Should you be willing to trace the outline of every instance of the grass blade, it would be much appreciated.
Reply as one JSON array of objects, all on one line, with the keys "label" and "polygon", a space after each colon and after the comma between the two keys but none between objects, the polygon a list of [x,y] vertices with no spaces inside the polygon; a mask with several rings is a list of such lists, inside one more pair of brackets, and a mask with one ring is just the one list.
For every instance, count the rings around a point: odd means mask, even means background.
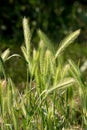
[{"label": "grass blade", "polygon": [[40,38],[48,49],[52,52],[54,52],[54,47],[52,46],[53,42],[52,44],[51,42],[47,36],[40,30],[39,29],[38,34]]}]

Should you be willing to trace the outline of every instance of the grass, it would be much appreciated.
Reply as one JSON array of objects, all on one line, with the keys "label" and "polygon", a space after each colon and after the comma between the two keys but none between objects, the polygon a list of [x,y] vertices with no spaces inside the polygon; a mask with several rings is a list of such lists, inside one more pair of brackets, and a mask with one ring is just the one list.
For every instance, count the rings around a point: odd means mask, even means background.
[{"label": "grass", "polygon": [[[21,46],[21,50],[23,54],[24,55],[14,54],[10,55],[10,50],[8,49],[3,52],[0,58],[0,71],[4,78],[0,80],[0,124],[1,130],[72,130],[70,129],[77,130],[85,130],[87,127],[87,84],[83,77],[81,72],[79,68],[72,60],[68,59],[67,58],[67,62],[63,62],[63,53],[66,48],[77,38],[80,32],[80,30],[78,30],[72,33],[63,40],[61,42],[57,50],[53,46],[53,45],[46,35],[40,30],[38,32],[39,38],[40,36],[40,41],[37,48],[31,47],[31,38],[32,38],[30,29],[26,18],[23,19],[23,24],[25,44]],[[20,92],[15,85],[12,80],[7,70],[6,69],[6,65],[7,61],[11,61],[10,60],[15,57],[20,57],[25,63],[26,81],[24,89]],[[18,77],[20,76],[19,74]]]}]

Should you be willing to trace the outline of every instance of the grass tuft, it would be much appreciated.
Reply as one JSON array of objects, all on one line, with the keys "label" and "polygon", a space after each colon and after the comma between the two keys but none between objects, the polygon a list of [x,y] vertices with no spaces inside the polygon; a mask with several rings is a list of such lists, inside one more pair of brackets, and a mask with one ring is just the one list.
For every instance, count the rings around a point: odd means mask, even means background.
[{"label": "grass tuft", "polygon": [[[87,85],[83,78],[79,68],[72,60],[69,59],[68,58],[66,64],[63,60],[63,56],[61,54],[78,36],[80,32],[80,30],[78,30],[72,33],[68,36],[61,42],[57,51],[57,53],[53,46],[53,45],[46,35],[40,30],[38,32],[39,38],[40,36],[40,41],[37,48],[31,48],[31,31],[29,27],[27,18],[23,18],[23,27],[25,44],[21,46],[21,50],[23,54],[23,57],[18,54],[16,54],[10,55],[10,51],[9,49],[5,50],[5,52],[1,54],[0,59],[0,72],[1,72],[3,76],[3,80],[0,81],[0,129],[3,130],[67,130],[69,129],[78,130],[82,129],[87,128]],[[20,57],[21,57],[21,59],[25,61],[26,67],[23,69],[26,69],[27,75],[25,86],[25,87],[20,93],[19,90],[15,86],[12,80],[9,76],[9,75],[5,69],[6,63],[5,61],[9,60],[15,56]],[[5,79],[6,83],[4,88],[2,83]]]}]

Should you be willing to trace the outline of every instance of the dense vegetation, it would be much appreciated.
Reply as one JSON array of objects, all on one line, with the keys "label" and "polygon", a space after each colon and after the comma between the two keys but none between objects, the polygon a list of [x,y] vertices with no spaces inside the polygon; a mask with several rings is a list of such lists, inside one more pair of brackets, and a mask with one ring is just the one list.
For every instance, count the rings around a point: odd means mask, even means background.
[{"label": "dense vegetation", "polygon": [[[87,71],[87,46],[86,42],[87,38],[87,25],[86,27],[87,19],[87,1],[85,0],[28,0],[7,0],[1,0],[0,7],[0,129],[3,130],[87,130]],[[66,36],[64,40],[60,41],[65,36]],[[23,28],[22,25],[22,19],[23,21]],[[51,36],[51,39],[47,38]],[[29,19],[29,24],[27,23]],[[77,36],[78,38],[76,42]],[[47,35],[46,37],[45,32]]]},{"label": "dense vegetation", "polygon": [[[54,48],[52,43],[51,42],[44,33],[40,30],[38,32],[39,38],[40,36],[40,41],[37,48],[35,47],[31,48],[31,32],[29,27],[28,26],[28,22],[26,18],[24,18],[23,21],[24,36],[25,40],[25,44],[21,46],[21,49],[24,56],[17,54],[10,55],[10,50],[8,49],[3,52],[0,58],[0,70],[3,76],[3,80],[0,81],[0,124],[1,130],[36,130],[75,130],[86,129],[87,127],[87,82],[85,81],[79,68],[71,59],[67,59],[66,63],[63,60],[63,53],[66,48],[77,38],[80,33],[80,29],[74,32],[69,35],[63,40],[61,41],[60,45],[57,50]],[[23,91],[19,91],[19,90],[14,84],[8,73],[7,73],[5,68],[6,64],[7,61],[15,57],[19,57],[23,60],[24,60],[26,66],[25,67],[27,78],[26,77],[26,82],[24,82],[24,87]]]}]

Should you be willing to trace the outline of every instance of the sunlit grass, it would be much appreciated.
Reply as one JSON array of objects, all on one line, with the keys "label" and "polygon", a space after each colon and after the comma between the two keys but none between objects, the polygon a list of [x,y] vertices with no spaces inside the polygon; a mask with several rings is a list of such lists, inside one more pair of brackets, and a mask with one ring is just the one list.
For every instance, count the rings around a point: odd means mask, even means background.
[{"label": "sunlit grass", "polygon": [[[0,124],[1,130],[56,130],[65,130],[76,129],[80,130],[82,128],[86,128],[87,126],[87,85],[83,78],[78,65],[76,65],[73,61],[69,59],[68,58],[66,62],[63,61],[63,53],[66,48],[76,39],[80,32],[80,30],[78,30],[72,33],[63,40],[60,44],[59,48],[55,50],[53,46],[53,45],[45,34],[40,30],[38,32],[39,38],[40,36],[40,41],[38,44],[38,48],[32,48],[31,45],[31,32],[26,18],[23,19],[23,24],[25,44],[21,46],[21,50],[23,54],[23,56],[21,56],[17,54],[10,55],[10,50],[8,49],[4,52],[3,53],[0,58],[0,70],[3,75],[3,80],[1,78],[0,87]],[[6,61],[10,60],[16,56],[21,58],[25,63],[25,67],[23,69],[27,70],[26,71],[26,81],[24,89],[20,92],[14,84],[8,73],[5,68],[6,64]],[[5,81],[5,84],[2,83]],[[20,66],[17,67],[20,68]]]}]

